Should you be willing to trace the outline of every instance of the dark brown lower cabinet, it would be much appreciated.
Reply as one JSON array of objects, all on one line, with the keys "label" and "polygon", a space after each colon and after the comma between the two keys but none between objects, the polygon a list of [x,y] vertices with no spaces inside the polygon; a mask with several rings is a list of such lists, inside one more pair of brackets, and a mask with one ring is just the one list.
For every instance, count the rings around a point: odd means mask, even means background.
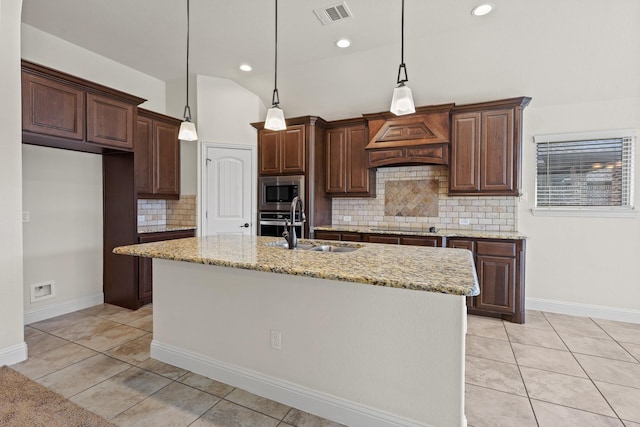
[{"label": "dark brown lower cabinet", "polygon": [[359,241],[378,243],[425,246],[442,247],[445,240],[447,247],[453,248],[466,249],[472,252],[478,278],[480,293],[477,297],[467,297],[468,313],[477,315],[500,318],[515,323],[525,323],[525,294],[524,290],[525,276],[525,240],[515,239],[489,239],[460,237],[444,238],[440,236],[419,236],[384,234],[367,234],[352,232],[328,231],[315,231],[315,238],[324,240]]},{"label": "dark brown lower cabinet", "polygon": [[447,240],[447,247],[468,249],[473,252],[481,294],[467,299],[468,313],[473,314],[500,318],[515,323],[524,323],[525,319],[524,288],[524,260],[525,240],[500,240],[484,239],[452,238]]},{"label": "dark brown lower cabinet", "polygon": [[315,239],[323,240],[346,241],[351,241],[358,242],[362,241],[362,234],[355,232],[338,232],[317,230],[314,234]]},{"label": "dark brown lower cabinet", "polygon": [[[148,258],[138,257],[138,303],[139,303],[138,307],[152,302],[152,259]],[[145,243],[193,237],[195,236],[195,230],[177,230],[175,231],[171,231],[151,233],[143,233],[139,234],[138,241],[140,243]]]}]

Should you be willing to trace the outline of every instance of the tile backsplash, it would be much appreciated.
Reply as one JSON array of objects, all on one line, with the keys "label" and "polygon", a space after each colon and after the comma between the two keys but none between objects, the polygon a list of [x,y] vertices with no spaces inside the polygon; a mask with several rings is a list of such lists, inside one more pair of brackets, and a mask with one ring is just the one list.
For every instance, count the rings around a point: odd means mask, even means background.
[{"label": "tile backsplash", "polygon": [[196,195],[181,195],[179,200],[138,199],[138,226],[196,226]]},{"label": "tile backsplash", "polygon": [[[481,231],[500,231],[511,232],[516,231],[517,197],[505,196],[447,196],[449,167],[438,165],[414,166],[379,168],[376,173],[376,198],[334,198],[332,208],[332,226],[393,227],[410,228],[420,230],[434,226],[438,229],[457,229]],[[351,221],[345,221],[344,216],[351,217]],[[460,224],[461,220],[469,224]]]}]

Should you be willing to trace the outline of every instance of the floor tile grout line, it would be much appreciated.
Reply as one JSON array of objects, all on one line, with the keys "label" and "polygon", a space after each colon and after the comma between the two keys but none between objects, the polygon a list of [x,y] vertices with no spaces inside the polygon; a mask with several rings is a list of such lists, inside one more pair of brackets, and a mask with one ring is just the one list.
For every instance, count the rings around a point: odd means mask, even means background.
[{"label": "floor tile grout line", "polygon": [[[577,358],[576,355],[567,344],[560,334],[557,331],[551,322],[549,322],[556,333],[565,346],[568,348],[576,362],[584,372],[591,383],[596,389],[600,395],[604,400],[618,419],[622,422],[621,418],[615,410],[612,405],[602,392],[598,386],[596,385],[594,380]],[[594,323],[596,323],[590,317],[589,319]]]},{"label": "floor tile grout line", "polygon": [[526,383],[524,379],[520,365],[518,364],[518,360],[514,350],[512,340],[507,328],[503,319],[503,326],[509,342],[509,348],[510,348],[518,370],[526,395],[530,408],[537,426],[539,426],[539,421],[538,423],[537,415],[533,406],[530,394]]}]

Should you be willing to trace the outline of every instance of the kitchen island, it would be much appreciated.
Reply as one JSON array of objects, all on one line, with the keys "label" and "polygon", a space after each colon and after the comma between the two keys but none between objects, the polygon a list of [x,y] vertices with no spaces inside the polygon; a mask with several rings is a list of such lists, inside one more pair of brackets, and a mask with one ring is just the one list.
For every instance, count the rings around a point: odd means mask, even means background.
[{"label": "kitchen island", "polygon": [[151,348],[152,357],[300,409],[352,426],[464,426],[464,338],[466,327],[466,296],[478,295],[478,284],[470,252],[457,249],[412,247],[299,240],[300,246],[330,244],[337,247],[357,249],[347,252],[325,252],[298,249],[289,250],[273,244],[283,239],[268,237],[218,235],[115,248],[114,253],[153,258],[154,286],[154,336]]}]

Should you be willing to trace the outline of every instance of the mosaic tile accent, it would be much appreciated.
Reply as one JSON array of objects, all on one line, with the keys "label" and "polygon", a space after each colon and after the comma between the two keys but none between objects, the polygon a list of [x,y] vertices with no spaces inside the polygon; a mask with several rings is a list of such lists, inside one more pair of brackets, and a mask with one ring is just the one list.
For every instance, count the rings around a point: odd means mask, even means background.
[{"label": "mosaic tile accent", "polygon": [[438,216],[438,182],[433,179],[428,180],[417,180],[387,181],[385,185],[385,215],[390,216],[413,217],[434,217]]},{"label": "mosaic tile accent", "polygon": [[[447,166],[439,165],[426,165],[422,166],[411,166],[378,168],[376,178],[376,198],[334,198],[332,204],[332,225],[338,227],[377,227],[386,228],[399,227],[418,231],[425,230],[432,226],[444,230],[449,229],[488,232],[517,232],[517,213],[518,201],[517,197],[503,196],[448,196],[448,186],[449,170]],[[404,216],[390,215],[385,211],[386,183],[396,181],[422,181],[433,180],[437,183],[437,212],[428,216]],[[345,216],[351,217],[351,222],[344,221]],[[469,224],[460,224],[461,219]]]}]

